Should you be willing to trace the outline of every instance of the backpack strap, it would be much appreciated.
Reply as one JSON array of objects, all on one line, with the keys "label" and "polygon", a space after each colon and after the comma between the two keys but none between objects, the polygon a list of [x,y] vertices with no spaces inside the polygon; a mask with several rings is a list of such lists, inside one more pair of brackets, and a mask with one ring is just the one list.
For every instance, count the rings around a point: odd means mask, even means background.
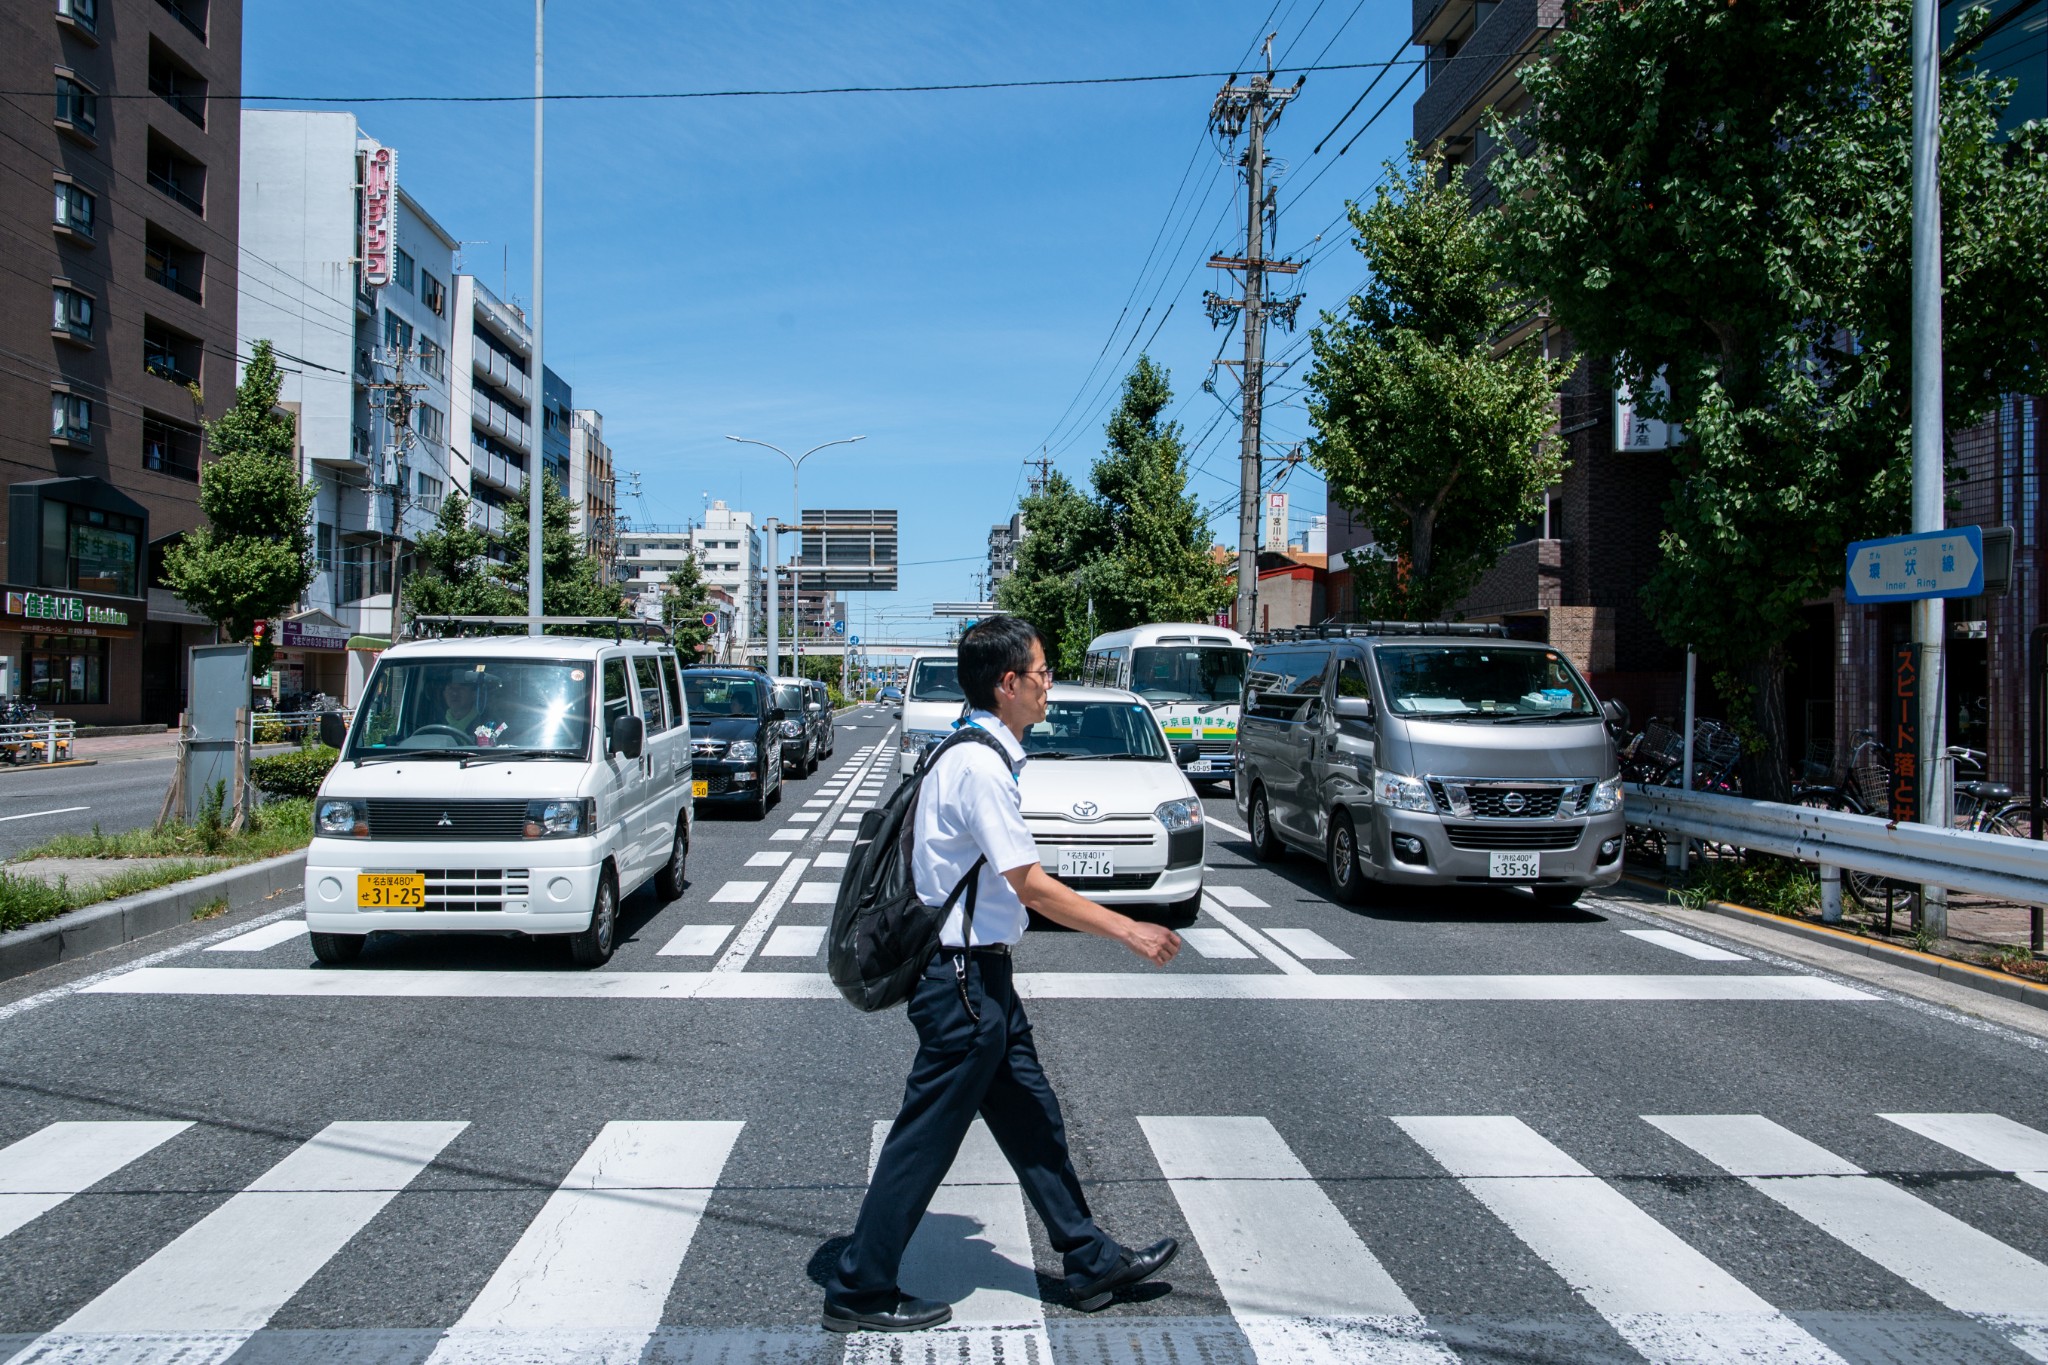
[{"label": "backpack strap", "polygon": [[[964,891],[962,948],[947,949],[941,944],[940,951],[950,953],[958,992],[965,1010],[977,1026],[982,1020],[973,1004],[966,987],[966,955],[972,945],[972,926],[978,891],[978,874],[987,861],[985,853],[978,858],[941,906],[941,928]],[[972,741],[986,745],[997,752],[1014,779],[1017,772],[1008,752],[996,738],[978,724],[962,723],[927,754],[919,770],[919,779],[929,772],[941,753],[958,743]]]}]

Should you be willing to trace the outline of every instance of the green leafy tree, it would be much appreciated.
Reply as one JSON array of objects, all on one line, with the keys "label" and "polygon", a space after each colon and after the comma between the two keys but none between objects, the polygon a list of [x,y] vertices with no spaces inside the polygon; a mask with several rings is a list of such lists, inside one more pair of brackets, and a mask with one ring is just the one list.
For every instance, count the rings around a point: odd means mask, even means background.
[{"label": "green leafy tree", "polygon": [[511,615],[523,613],[524,604],[486,571],[489,535],[471,523],[471,501],[459,491],[448,493],[437,512],[434,526],[416,539],[412,572],[402,587],[406,606],[411,615]]},{"label": "green leafy tree", "polygon": [[[554,616],[620,617],[626,614],[623,595],[616,584],[606,581],[601,561],[586,552],[584,541],[574,528],[574,508],[550,475],[543,475],[542,564],[543,614]],[[524,485],[517,503],[507,504],[504,534],[493,541],[504,557],[489,569],[494,580],[512,595],[514,614],[524,614],[527,597],[528,567],[528,491]]]},{"label": "green leafy tree", "polygon": [[1091,477],[1104,534],[1099,549],[1089,561],[1080,581],[1094,608],[1093,630],[1109,632],[1149,622],[1207,621],[1231,599],[1231,588],[1210,554],[1209,527],[1187,489],[1188,463],[1178,423],[1159,421],[1172,396],[1167,372],[1142,355],[1125,380],[1120,404],[1106,425],[1107,448],[1093,466]]},{"label": "green leafy tree", "polygon": [[1379,553],[1349,556],[1359,612],[1369,618],[1438,619],[1474,586],[1563,471],[1552,404],[1568,367],[1545,359],[1531,342],[1497,353],[1497,343],[1525,311],[1504,288],[1461,176],[1445,175],[1442,160],[1411,152],[1406,168],[1389,162],[1387,179],[1370,207],[1350,206],[1349,217],[1371,279],[1339,314],[1326,313],[1311,339],[1316,360],[1307,380],[1312,427],[1307,457],[1327,480],[1329,497],[1374,528]]},{"label": "green leafy tree", "polygon": [[685,659],[693,658],[710,639],[714,628],[704,625],[703,618],[710,609],[710,598],[696,557],[693,553],[671,570],[662,590],[660,604],[662,624],[671,632],[672,641]]},{"label": "green leafy tree", "polygon": [[[310,518],[316,490],[301,477],[294,450],[295,420],[277,407],[281,378],[269,341],[256,341],[233,404],[220,420],[207,426],[206,437],[212,457],[200,474],[199,507],[207,523],[187,534],[165,557],[165,580],[178,596],[216,623],[229,641],[252,640],[256,621],[281,616],[295,607],[314,575]],[[268,668],[275,641],[267,640],[256,648],[252,667],[259,673]]]},{"label": "green leafy tree", "polygon": [[1082,575],[1103,542],[1106,531],[1104,511],[1059,471],[1052,471],[1039,489],[1020,502],[1025,533],[1017,547],[1017,569],[999,585],[995,599],[1002,611],[1029,620],[1045,636],[1047,658],[1060,677],[1075,677],[1093,629]]},{"label": "green leafy tree", "polygon": [[[1671,642],[1691,645],[1751,697],[1745,790],[1780,800],[1789,794],[1784,679],[1802,605],[1839,585],[1846,542],[1905,529],[1910,487],[1910,0],[1638,0],[1638,4],[1575,4],[1547,59],[1524,72],[1534,109],[1517,128],[1493,132],[1520,145],[1494,161],[1504,261],[1515,279],[1540,294],[1586,354],[1611,358],[1615,376],[1641,393],[1662,373],[1670,395],[1645,406],[1684,427],[1659,565],[1644,600]],[[2048,340],[2048,130],[2034,123],[2001,146],[1996,120],[2009,86],[1947,70],[1941,92],[1945,409],[1951,428],[1980,421],[2001,391],[2040,392],[2042,344]],[[1958,41],[1969,42],[1984,18],[1968,15]]]}]

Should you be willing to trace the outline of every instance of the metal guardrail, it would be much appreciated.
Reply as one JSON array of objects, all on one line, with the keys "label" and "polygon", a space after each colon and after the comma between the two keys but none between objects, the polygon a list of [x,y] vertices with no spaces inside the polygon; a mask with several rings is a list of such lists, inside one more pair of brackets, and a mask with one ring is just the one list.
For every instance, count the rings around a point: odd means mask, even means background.
[{"label": "metal guardrail", "polygon": [[11,764],[56,762],[71,756],[75,738],[76,723],[74,719],[40,715],[28,720],[0,723],[0,758]]},{"label": "metal guardrail", "polygon": [[1630,784],[1624,792],[1626,821],[1675,836],[1795,858],[1827,868],[1846,869],[1915,885],[1926,884],[2037,906],[2048,905],[2048,843],[1995,834],[1893,822],[1881,817],[1666,787]]},{"label": "metal guardrail", "polygon": [[353,711],[347,708],[327,708],[323,710],[310,710],[289,712],[259,711],[250,713],[250,739],[251,744],[272,743],[303,743],[306,739],[318,737],[321,716],[330,712],[341,716],[345,722],[352,721]]}]

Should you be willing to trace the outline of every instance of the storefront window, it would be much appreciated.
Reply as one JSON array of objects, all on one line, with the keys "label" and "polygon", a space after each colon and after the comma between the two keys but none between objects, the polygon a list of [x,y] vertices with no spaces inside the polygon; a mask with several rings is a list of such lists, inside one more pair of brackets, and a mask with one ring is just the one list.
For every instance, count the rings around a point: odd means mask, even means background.
[{"label": "storefront window", "polygon": [[139,595],[141,524],[136,518],[47,499],[42,504],[43,519],[39,586],[131,597]]},{"label": "storefront window", "polygon": [[25,653],[24,676],[28,697],[42,705],[82,704],[104,704],[108,701],[107,690],[109,641],[102,638],[63,636],[31,636]]}]

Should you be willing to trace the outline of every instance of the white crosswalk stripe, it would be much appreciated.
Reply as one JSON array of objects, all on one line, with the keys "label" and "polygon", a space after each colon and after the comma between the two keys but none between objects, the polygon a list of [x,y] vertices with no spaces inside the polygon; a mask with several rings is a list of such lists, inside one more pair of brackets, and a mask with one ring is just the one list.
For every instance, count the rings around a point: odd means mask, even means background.
[{"label": "white crosswalk stripe", "polygon": [[304,919],[284,919],[262,925],[222,942],[210,945],[204,950],[210,952],[260,952],[287,942],[304,938],[308,930]]},{"label": "white crosswalk stripe", "polygon": [[794,904],[821,905],[835,904],[838,892],[838,882],[805,882],[798,887],[793,899]]},{"label": "white crosswalk stripe", "polygon": [[758,880],[732,880],[725,883],[708,898],[713,903],[729,903],[752,904],[768,886],[769,882]]},{"label": "white crosswalk stripe", "polygon": [[1649,929],[1621,930],[1624,935],[1698,960],[1709,961],[1749,961],[1745,955],[1717,947],[1667,930]]},{"label": "white crosswalk stripe", "polygon": [[1757,1295],[1516,1117],[1398,1117],[1393,1120],[1609,1322],[1620,1336],[1650,1361],[1702,1365],[1768,1360],[1786,1365],[1841,1365],[1840,1358]]},{"label": "white crosswalk stripe", "polygon": [[826,930],[824,926],[781,925],[775,928],[759,952],[762,957],[814,957],[822,946]]},{"label": "white crosswalk stripe", "polygon": [[779,867],[786,863],[791,854],[788,850],[765,850],[751,854],[746,865],[752,867]]},{"label": "white crosswalk stripe", "polygon": [[339,1122],[330,1125],[14,1358],[10,1365],[60,1361],[161,1360],[196,1365],[225,1361],[468,1125],[461,1122]]},{"label": "white crosswalk stripe", "polygon": [[608,1365],[635,1365],[660,1321],[664,1304],[742,1127],[741,1122],[608,1122],[434,1354],[430,1365],[501,1365],[509,1359],[557,1359]]},{"label": "white crosswalk stripe", "polygon": [[1277,943],[1298,958],[1306,960],[1351,960],[1352,955],[1327,940],[1313,930],[1302,928],[1268,928],[1263,931]]},{"label": "white crosswalk stripe", "polygon": [[1224,906],[1235,909],[1246,908],[1252,909],[1269,908],[1267,902],[1245,888],[1232,885],[1219,885],[1211,883],[1204,886],[1205,893]]},{"label": "white crosswalk stripe", "polygon": [[1927,1202],[1758,1114],[1756,1115],[1647,1116],[1647,1122],[1954,1311],[1979,1320],[2035,1360],[2048,1361],[2048,1266],[2010,1247]]},{"label": "white crosswalk stripe", "polygon": [[191,1126],[188,1122],[117,1121],[113,1122],[55,1122],[0,1150],[0,1238],[116,1172]]},{"label": "white crosswalk stripe", "polygon": [[1192,927],[1179,931],[1183,940],[1205,958],[1218,959],[1256,959],[1257,955],[1225,929],[1204,927]]},{"label": "white crosswalk stripe", "polygon": [[1996,1114],[1885,1113],[1879,1116],[1950,1148],[1990,1168],[2007,1173],[2036,1188],[2048,1191],[2048,1134]]},{"label": "white crosswalk stripe", "polygon": [[734,927],[729,924],[684,925],[658,952],[658,956],[707,956],[715,954],[724,943]]},{"label": "white crosswalk stripe", "polygon": [[1432,1336],[1418,1308],[1392,1279],[1273,1127],[1259,1117],[1139,1117],[1139,1123],[1232,1312],[1263,1365],[1317,1365],[1340,1362],[1450,1362],[1456,1358]]}]

